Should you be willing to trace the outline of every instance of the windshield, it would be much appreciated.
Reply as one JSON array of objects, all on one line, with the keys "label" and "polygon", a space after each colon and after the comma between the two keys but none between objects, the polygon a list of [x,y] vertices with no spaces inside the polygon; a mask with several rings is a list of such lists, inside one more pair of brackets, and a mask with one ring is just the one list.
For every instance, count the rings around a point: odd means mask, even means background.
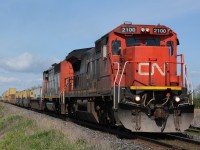
[{"label": "windshield", "polygon": [[143,46],[141,45],[150,46],[160,46],[160,39],[158,38],[144,38],[146,39],[141,38],[130,37],[126,38],[126,45],[127,47],[134,46]]}]

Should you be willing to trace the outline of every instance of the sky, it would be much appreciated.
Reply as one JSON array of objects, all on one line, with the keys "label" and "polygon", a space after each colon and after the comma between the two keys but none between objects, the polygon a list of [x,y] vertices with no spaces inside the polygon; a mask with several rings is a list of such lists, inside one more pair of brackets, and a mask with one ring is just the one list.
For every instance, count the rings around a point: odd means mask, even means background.
[{"label": "sky", "polygon": [[162,1],[158,0],[148,1],[125,0],[121,1],[117,0],[83,0],[5,0],[0,0],[0,95],[6,90],[11,87],[16,87],[18,91],[36,86],[42,85],[42,72],[48,69],[52,64],[63,60],[68,53],[72,50],[80,48],[93,47],[95,41],[110,31],[126,21],[130,21],[134,24],[160,24],[168,26],[177,33],[180,43],[178,49],[178,53],[184,54],[186,62],[194,88],[200,85],[200,49],[198,45],[200,42],[200,0],[172,0]]}]

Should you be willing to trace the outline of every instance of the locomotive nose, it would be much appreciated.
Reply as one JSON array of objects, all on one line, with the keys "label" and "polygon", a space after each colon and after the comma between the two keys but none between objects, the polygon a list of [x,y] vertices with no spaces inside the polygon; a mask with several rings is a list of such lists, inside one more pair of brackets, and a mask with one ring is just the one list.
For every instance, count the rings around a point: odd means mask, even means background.
[{"label": "locomotive nose", "polygon": [[170,58],[169,57],[169,48],[167,47],[147,46],[149,47],[143,46],[133,46],[135,47],[130,47],[125,49],[124,54],[126,62],[127,61],[133,61],[133,60],[138,63],[132,63],[128,64],[125,71],[130,73],[130,75],[126,77],[126,85],[151,85],[149,86],[155,85],[164,86],[167,84],[166,81],[166,62],[168,62]]}]

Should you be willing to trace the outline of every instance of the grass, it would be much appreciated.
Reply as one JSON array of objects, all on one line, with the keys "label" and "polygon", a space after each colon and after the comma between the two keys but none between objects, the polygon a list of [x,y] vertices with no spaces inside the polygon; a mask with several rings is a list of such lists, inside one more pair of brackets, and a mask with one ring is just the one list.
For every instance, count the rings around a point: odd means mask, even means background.
[{"label": "grass", "polygon": [[[72,150],[83,150],[94,149],[92,148],[87,146],[86,142],[82,139],[78,139],[75,143],[71,143],[69,139],[65,135],[60,132],[56,130],[52,130],[42,129],[38,127],[34,121],[25,119],[21,116],[17,115],[1,115],[4,117],[0,117],[0,150],[65,150],[63,149]],[[1,104],[0,107],[0,113],[3,113],[2,109],[4,109]]]},{"label": "grass", "polygon": [[1,112],[4,108],[4,106],[2,105],[0,105],[0,110]]},{"label": "grass", "polygon": [[200,109],[200,99],[198,98],[199,99],[194,99],[194,104],[196,109]]},{"label": "grass", "polygon": [[186,130],[185,133],[192,136],[198,136],[199,138],[200,134],[200,130],[198,129],[192,128],[190,128]]}]

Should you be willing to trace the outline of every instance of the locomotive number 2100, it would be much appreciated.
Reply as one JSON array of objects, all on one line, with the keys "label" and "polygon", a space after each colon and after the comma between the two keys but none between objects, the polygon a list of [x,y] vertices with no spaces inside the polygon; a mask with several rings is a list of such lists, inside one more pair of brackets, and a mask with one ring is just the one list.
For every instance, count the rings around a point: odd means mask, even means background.
[{"label": "locomotive number 2100", "polygon": [[165,28],[154,28],[153,31],[154,33],[161,34],[166,34],[167,33],[167,29]]},{"label": "locomotive number 2100", "polygon": [[121,30],[121,32],[124,32],[122,33],[127,32],[132,33],[136,32],[136,28],[132,27],[122,27]]}]

